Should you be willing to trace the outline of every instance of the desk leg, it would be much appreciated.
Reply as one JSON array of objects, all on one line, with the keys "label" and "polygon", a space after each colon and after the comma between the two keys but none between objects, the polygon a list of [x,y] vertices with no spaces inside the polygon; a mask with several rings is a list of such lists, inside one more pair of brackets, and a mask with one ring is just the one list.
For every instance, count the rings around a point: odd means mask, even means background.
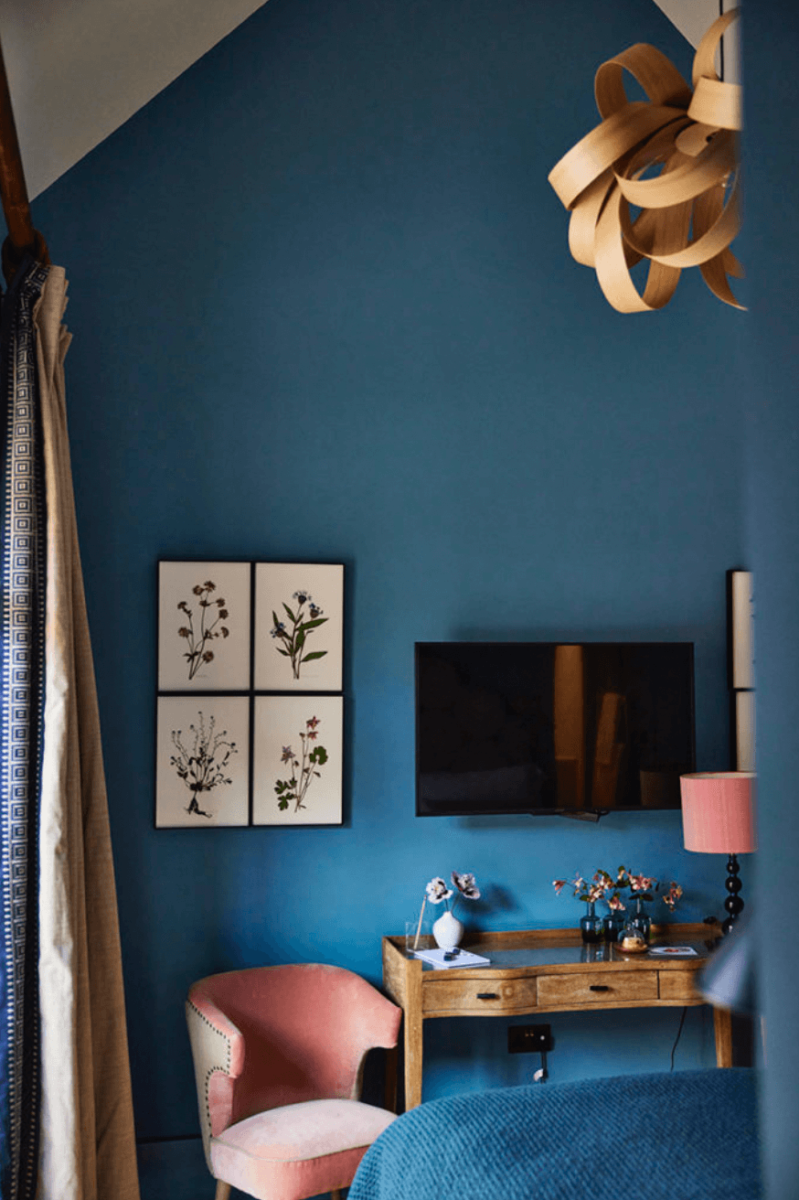
[{"label": "desk leg", "polygon": [[407,965],[412,969],[407,971],[405,979],[406,987],[403,1005],[405,1112],[422,1103],[423,1028],[422,963],[417,960]]},{"label": "desk leg", "polygon": [[721,1068],[732,1067],[733,1063],[732,1032],[732,1026],[731,1013],[729,1009],[714,1007],[714,1027],[717,1067]]}]

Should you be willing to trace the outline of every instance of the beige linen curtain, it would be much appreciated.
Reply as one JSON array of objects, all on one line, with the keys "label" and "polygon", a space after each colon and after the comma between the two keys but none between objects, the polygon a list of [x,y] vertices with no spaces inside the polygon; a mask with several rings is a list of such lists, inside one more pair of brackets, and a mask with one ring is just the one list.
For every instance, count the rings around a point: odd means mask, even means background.
[{"label": "beige linen curtain", "polygon": [[139,1200],[116,897],[96,693],[78,546],[64,395],[64,359],[71,337],[63,324],[67,287],[64,269],[51,266],[34,314],[45,464],[47,525],[46,656],[43,758],[40,812],[40,971],[42,1113],[37,1200]]}]

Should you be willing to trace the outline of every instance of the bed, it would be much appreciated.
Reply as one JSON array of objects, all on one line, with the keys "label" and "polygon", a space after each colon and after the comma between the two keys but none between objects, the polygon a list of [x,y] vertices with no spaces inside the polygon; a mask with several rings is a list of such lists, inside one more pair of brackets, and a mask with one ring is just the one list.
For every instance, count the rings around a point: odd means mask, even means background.
[{"label": "bed", "polygon": [[425,1103],[396,1119],[363,1157],[347,1200],[587,1200],[617,1200],[621,1196],[652,1200],[758,1200],[762,1196],[757,1133],[757,1072],[745,1067],[624,1076],[560,1084],[548,1083],[465,1094]]}]

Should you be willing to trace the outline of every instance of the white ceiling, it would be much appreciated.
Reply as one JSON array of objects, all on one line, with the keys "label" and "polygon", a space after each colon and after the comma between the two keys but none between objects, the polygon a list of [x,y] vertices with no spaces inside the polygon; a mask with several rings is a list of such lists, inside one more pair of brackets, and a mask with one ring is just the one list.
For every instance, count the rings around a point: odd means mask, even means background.
[{"label": "white ceiling", "polygon": [[[696,47],[706,31],[718,16],[740,6],[740,0],[655,0],[655,2],[689,41],[692,46]],[[724,36],[724,78],[728,83],[740,83],[740,17]]]},{"label": "white ceiling", "polygon": [[[0,33],[29,195],[33,199],[267,1],[261,0],[36,0],[3,0]],[[694,46],[719,11],[719,0],[655,0]],[[725,62],[725,78],[733,77]]]},{"label": "white ceiling", "polygon": [[29,196],[34,198],[261,6],[266,0],[63,0],[2,0],[0,34]]}]

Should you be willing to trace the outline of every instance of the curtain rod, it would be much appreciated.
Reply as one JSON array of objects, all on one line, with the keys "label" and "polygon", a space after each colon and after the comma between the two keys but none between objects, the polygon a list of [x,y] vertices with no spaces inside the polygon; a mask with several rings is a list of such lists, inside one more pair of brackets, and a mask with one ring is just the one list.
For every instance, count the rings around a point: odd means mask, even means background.
[{"label": "curtain rod", "polygon": [[49,266],[51,260],[43,237],[33,226],[26,184],[3,55],[0,44],[0,198],[9,236],[2,244],[2,269],[9,284],[26,251],[39,262]]}]

